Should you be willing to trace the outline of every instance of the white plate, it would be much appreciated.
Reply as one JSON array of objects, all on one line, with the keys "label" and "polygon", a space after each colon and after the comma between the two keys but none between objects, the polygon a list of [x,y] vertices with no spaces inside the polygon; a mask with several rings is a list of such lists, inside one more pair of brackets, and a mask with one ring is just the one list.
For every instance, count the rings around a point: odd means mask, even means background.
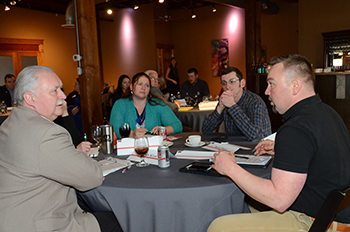
[{"label": "white plate", "polygon": [[163,144],[164,146],[168,146],[169,147],[173,145],[173,142],[169,141],[163,141]]},{"label": "white plate", "polygon": [[204,143],[206,142],[201,141],[199,144],[195,145],[189,144],[191,143],[186,142],[185,145],[189,147],[200,147],[206,144]]}]

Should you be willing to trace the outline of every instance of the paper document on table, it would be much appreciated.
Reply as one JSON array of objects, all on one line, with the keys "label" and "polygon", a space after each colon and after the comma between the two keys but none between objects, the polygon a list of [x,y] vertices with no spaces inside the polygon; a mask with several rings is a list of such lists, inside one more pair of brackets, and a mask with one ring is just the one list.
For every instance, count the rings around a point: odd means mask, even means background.
[{"label": "paper document on table", "polygon": [[192,107],[181,107],[178,109],[179,112],[184,111],[188,111],[194,108]]},{"label": "paper document on table", "polygon": [[270,140],[275,141],[276,132],[262,139],[262,141],[266,140]]},{"label": "paper document on table", "polygon": [[183,159],[204,160],[202,159],[212,159],[213,157],[216,152],[201,151],[187,150],[178,150],[176,154],[175,155],[176,158]]},{"label": "paper document on table", "polygon": [[216,151],[221,150],[222,150],[229,152],[231,151],[235,152],[240,149],[245,150],[251,150],[251,148],[235,145],[227,143],[223,143],[211,142],[206,146],[202,147],[208,150]]},{"label": "paper document on table", "polygon": [[235,154],[237,164],[253,166],[267,166],[267,164],[269,164],[272,159],[272,156],[259,156],[243,154]]},{"label": "paper document on table", "polygon": [[100,165],[103,172],[103,176],[105,176],[111,173],[119,170],[129,166],[133,165],[133,163],[127,160],[123,160],[111,157],[106,158],[108,159],[104,159],[97,162],[100,164]]}]

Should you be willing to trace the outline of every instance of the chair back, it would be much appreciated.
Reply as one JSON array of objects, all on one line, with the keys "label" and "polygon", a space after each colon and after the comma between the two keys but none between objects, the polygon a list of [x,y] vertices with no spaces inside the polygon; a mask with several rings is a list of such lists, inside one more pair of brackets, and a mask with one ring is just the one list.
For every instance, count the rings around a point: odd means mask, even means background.
[{"label": "chair back", "polygon": [[340,212],[346,208],[350,206],[350,188],[349,188],[344,191],[334,190],[333,190],[329,193],[324,202],[315,220],[309,230],[309,232],[323,232],[327,230],[332,222],[335,216]]}]

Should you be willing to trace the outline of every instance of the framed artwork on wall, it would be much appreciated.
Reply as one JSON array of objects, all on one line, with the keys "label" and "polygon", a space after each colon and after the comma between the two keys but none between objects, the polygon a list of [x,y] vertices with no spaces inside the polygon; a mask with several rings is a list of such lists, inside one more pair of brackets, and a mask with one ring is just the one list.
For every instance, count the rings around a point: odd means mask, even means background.
[{"label": "framed artwork on wall", "polygon": [[211,53],[212,67],[212,71],[213,77],[221,76],[223,69],[229,66],[228,55],[228,40],[226,37],[225,39],[211,40]]}]

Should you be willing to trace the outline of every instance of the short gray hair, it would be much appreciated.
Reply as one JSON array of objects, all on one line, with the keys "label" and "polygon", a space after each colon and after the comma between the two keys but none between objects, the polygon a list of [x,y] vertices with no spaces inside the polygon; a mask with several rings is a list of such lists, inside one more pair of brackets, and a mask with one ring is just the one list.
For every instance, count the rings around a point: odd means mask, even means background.
[{"label": "short gray hair", "polygon": [[14,92],[14,102],[18,105],[22,105],[23,101],[23,96],[26,92],[30,92],[33,91],[39,87],[39,85],[38,78],[39,78],[38,74],[42,72],[50,72],[54,73],[54,72],[51,68],[44,66],[29,66],[25,68],[24,68],[19,74],[17,78],[16,84]]},{"label": "short gray hair", "polygon": [[151,73],[156,73],[158,76],[158,73],[154,70],[148,70],[144,72],[149,76]]}]

